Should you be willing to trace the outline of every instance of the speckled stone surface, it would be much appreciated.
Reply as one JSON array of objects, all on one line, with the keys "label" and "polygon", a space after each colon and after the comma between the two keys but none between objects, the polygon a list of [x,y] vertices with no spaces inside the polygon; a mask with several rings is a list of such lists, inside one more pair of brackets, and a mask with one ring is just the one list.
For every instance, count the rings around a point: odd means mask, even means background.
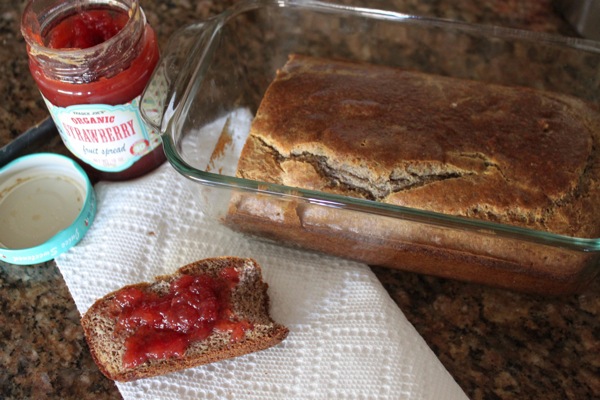
[{"label": "speckled stone surface", "polygon": [[[596,279],[585,293],[559,298],[544,298],[380,268],[373,269],[393,298],[471,399],[600,399],[600,279]],[[80,399],[119,399],[120,395],[112,382],[102,376],[91,359],[79,323],[79,316],[59,271],[52,262],[24,268],[0,263],[0,398],[13,399],[75,398]],[[30,127],[46,118],[47,112],[28,72],[24,44],[19,32],[19,20],[23,3],[0,2],[0,93],[4,94],[0,107],[0,148]],[[389,0],[386,4],[402,12],[571,35],[572,31],[553,8],[550,0],[498,0],[483,2],[476,0]],[[216,14],[231,4],[233,0],[216,1],[202,0],[140,0],[150,22],[156,29],[163,47],[173,31],[184,24]],[[61,148],[54,139],[47,147]]]}]

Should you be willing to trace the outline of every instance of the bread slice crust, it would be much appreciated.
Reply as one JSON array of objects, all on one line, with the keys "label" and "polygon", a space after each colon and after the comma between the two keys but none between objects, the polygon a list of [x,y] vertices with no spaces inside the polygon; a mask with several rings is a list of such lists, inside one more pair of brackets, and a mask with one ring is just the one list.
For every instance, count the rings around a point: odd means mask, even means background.
[{"label": "bread slice crust", "polygon": [[[262,271],[260,266],[253,258],[217,257],[196,261],[180,268],[173,274],[156,277],[153,282],[145,282],[125,286],[97,300],[82,317],[81,324],[92,356],[102,373],[110,379],[123,382],[166,374],[267,349],[283,341],[289,333],[288,328],[273,321],[269,313],[268,284],[262,280]],[[134,287],[141,290],[163,294],[168,292],[169,283],[184,275],[196,275],[207,274],[214,277],[225,268],[234,268],[239,274],[239,283],[232,289],[230,303],[236,317],[247,320],[254,326],[245,333],[245,337],[239,341],[231,342],[231,332],[213,331],[209,337],[204,340],[190,343],[183,357],[173,357],[161,359],[151,359],[133,368],[124,368],[122,360],[125,350],[126,331],[115,332],[117,319],[114,313],[116,295],[126,289]]]}]

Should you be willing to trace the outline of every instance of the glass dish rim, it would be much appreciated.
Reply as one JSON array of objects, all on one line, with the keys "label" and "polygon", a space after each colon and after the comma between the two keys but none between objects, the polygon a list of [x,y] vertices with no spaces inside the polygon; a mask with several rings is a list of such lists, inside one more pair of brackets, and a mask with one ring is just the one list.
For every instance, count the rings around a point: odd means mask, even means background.
[{"label": "glass dish rim", "polygon": [[[169,118],[161,133],[165,153],[170,164],[184,177],[204,185],[278,197],[288,200],[296,200],[325,206],[350,210],[426,224],[519,240],[584,252],[593,252],[600,251],[600,238],[579,238],[505,224],[457,216],[339,195],[218,174],[198,169],[190,165],[181,157],[174,139],[181,118],[185,118],[184,110],[195,92],[187,85],[185,91],[169,114]],[[210,61],[211,44],[227,21],[245,12],[262,7],[284,7],[358,15],[365,18],[382,18],[399,23],[407,22],[444,28],[445,27],[486,35],[496,36],[504,38],[519,38],[600,53],[600,42],[579,38],[559,36],[554,34],[450,20],[439,18],[419,16],[381,9],[343,5],[315,0],[245,0],[235,4],[223,12],[195,25],[209,31],[210,35],[209,41],[202,51],[195,68],[194,79],[201,77],[201,66]]]}]

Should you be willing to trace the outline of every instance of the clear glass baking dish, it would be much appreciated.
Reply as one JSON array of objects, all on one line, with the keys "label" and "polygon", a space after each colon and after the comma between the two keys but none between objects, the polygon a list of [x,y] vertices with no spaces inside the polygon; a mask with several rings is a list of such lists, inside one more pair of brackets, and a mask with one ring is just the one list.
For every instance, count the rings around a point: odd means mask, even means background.
[{"label": "clear glass baking dish", "polygon": [[[599,271],[600,239],[569,237],[478,220],[457,217],[365,200],[236,178],[237,161],[253,116],[267,87],[290,53],[344,58],[487,82],[532,87],[572,95],[597,105],[600,97],[600,46],[596,42],[518,30],[405,15],[390,10],[312,1],[252,0],[238,3],[218,16],[183,28],[172,37],[141,102],[144,119],[162,132],[165,152],[174,169],[198,184],[200,205],[208,214],[235,230],[284,244],[358,260],[366,263],[522,291],[549,294],[563,294],[582,291]],[[383,2],[370,2],[379,8]]]}]

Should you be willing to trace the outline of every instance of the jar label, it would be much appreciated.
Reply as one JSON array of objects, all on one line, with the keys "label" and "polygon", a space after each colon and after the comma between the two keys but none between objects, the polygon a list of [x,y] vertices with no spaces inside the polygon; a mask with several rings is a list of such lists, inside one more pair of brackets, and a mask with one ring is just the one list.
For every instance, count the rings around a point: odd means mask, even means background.
[{"label": "jar label", "polygon": [[157,147],[161,142],[160,135],[144,123],[140,114],[138,106],[140,99],[139,95],[129,103],[122,105],[115,106],[100,104],[59,107],[52,104],[46,99],[44,99],[65,145],[74,155],[98,170],[108,172],[119,172],[127,169],[142,157]]}]

